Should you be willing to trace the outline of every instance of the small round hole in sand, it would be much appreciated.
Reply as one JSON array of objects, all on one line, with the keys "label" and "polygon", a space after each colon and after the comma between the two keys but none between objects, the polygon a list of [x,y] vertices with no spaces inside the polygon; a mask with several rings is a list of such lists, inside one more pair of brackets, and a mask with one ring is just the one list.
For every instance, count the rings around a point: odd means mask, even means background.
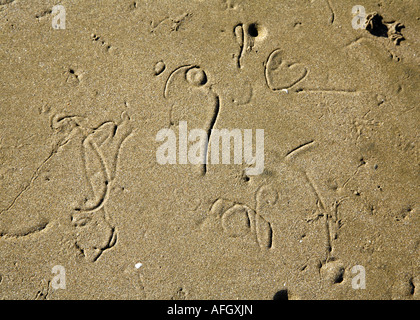
[{"label": "small round hole in sand", "polygon": [[279,291],[273,296],[273,300],[289,300],[288,295],[288,291],[287,289],[283,289]]},{"label": "small round hole in sand", "polygon": [[266,28],[257,23],[252,23],[248,26],[247,31],[248,35],[251,37],[256,39],[257,40],[261,40],[265,38],[267,34]]}]

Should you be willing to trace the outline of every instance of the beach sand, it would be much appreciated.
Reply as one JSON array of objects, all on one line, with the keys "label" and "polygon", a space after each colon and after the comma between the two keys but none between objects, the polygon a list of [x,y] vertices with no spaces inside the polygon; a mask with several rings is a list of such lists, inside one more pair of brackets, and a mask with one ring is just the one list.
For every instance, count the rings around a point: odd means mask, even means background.
[{"label": "beach sand", "polygon": [[[420,7],[417,0],[382,1],[306,0],[295,1],[231,0],[148,1],[144,0],[74,1],[46,1],[0,0],[0,299],[420,299],[419,111],[420,69]],[[252,175],[252,165],[245,156],[234,162],[233,142],[230,163],[191,163],[181,147],[183,124],[210,137],[214,129],[236,130],[241,137],[253,133],[252,152],[257,153],[257,129],[264,129],[263,168]],[[162,128],[176,137],[175,163],[159,164],[157,153],[164,142],[156,137]]]}]

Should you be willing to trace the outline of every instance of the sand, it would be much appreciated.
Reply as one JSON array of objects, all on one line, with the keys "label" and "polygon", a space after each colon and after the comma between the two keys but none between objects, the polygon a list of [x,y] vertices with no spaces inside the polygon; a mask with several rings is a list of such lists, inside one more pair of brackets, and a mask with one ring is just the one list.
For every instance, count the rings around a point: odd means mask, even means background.
[{"label": "sand", "polygon": [[[61,1],[59,8],[54,1],[0,0],[0,299],[420,299],[419,165],[420,9],[416,0],[384,1],[305,0],[295,1],[232,0],[146,1]],[[172,131],[181,150],[183,122],[208,138],[217,130],[250,129],[255,139],[256,129],[264,129],[264,164],[258,174],[251,174],[252,164],[241,161],[226,164],[183,162],[177,147],[174,164],[159,164],[156,152],[163,142],[156,139],[159,130]],[[361,23],[352,11],[354,5],[364,6],[367,17],[364,27]]]}]

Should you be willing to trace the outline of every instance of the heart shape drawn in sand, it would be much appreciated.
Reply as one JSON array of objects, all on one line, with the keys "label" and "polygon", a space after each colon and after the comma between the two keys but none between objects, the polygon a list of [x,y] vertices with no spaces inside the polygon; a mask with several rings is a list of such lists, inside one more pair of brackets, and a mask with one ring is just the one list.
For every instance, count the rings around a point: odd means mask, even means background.
[{"label": "heart shape drawn in sand", "polygon": [[266,63],[265,70],[265,75],[267,84],[270,89],[275,91],[292,88],[296,84],[304,79],[308,73],[308,71],[306,67],[298,63],[292,63],[283,59],[282,54],[284,53],[279,49],[275,49],[269,56]]}]

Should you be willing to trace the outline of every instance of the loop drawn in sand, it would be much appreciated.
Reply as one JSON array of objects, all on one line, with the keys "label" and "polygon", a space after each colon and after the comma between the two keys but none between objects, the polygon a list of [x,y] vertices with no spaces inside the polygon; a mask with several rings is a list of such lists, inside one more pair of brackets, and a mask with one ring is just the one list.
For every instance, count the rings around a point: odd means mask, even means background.
[{"label": "loop drawn in sand", "polygon": [[272,229],[270,223],[248,206],[223,199],[218,199],[213,205],[210,210],[211,217],[218,219],[220,219],[222,228],[229,237],[239,238],[243,238],[247,237],[251,239],[259,245],[261,249],[270,249],[272,246]]},{"label": "loop drawn in sand", "polygon": [[116,173],[120,150],[123,143],[132,131],[128,114],[124,112],[121,117],[121,121],[118,124],[112,121],[105,122],[96,128],[88,130],[89,132],[83,141],[82,145],[85,174],[91,190],[92,195],[81,208],[76,208],[76,212],[72,218],[72,222],[76,229],[76,246],[84,257],[93,262],[96,261],[105,250],[115,245],[117,237],[117,232],[108,215],[105,206],[109,196]]},{"label": "loop drawn in sand", "polygon": [[[175,69],[169,76],[165,84],[164,91],[164,98],[168,101],[169,107],[169,119],[170,125],[178,125],[180,121],[185,121],[190,129],[203,129],[207,134],[207,141],[210,141],[212,129],[214,128],[220,109],[220,99],[218,95],[212,88],[210,84],[207,72],[199,66],[193,65],[184,65]],[[200,156],[202,160],[200,161],[202,174],[206,174],[207,170],[208,148],[207,143],[202,150],[204,150]]]},{"label": "loop drawn in sand", "polygon": [[154,75],[157,76],[164,72],[166,68],[166,67],[165,63],[161,60],[162,61],[158,61],[155,65],[154,70]]},{"label": "loop drawn in sand", "polygon": [[272,91],[276,91],[280,90],[289,89],[295,85],[300,82],[307,76],[308,72],[307,68],[299,63],[293,63],[288,61],[283,58],[284,53],[279,49],[275,49],[269,56],[266,63],[265,68],[265,74],[266,82],[268,86]]}]

